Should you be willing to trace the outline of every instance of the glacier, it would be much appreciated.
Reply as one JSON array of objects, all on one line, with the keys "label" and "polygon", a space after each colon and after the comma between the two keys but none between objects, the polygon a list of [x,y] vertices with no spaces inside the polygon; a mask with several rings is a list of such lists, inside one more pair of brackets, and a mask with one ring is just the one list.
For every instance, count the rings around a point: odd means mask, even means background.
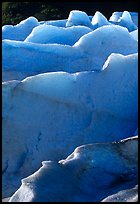
[{"label": "glacier", "polygon": [[137,182],[137,164],[138,144],[137,137],[133,137],[116,143],[96,143],[88,145],[84,145],[79,147],[75,149],[73,153],[64,160],[62,160],[57,163],[53,161],[43,161],[40,169],[30,176],[23,179],[20,187],[10,199],[9,202],[66,202],[100,202],[103,198],[120,190],[127,188],[132,188]]},{"label": "glacier", "polygon": [[101,201],[102,202],[138,202],[138,185],[137,185],[133,188],[120,191],[117,193],[110,196],[109,196]]},{"label": "glacier", "polygon": [[[81,72],[73,74],[62,72],[56,72],[37,75],[27,78],[22,81],[12,81],[3,83],[2,103],[3,107],[3,157],[3,163],[4,179],[9,179],[9,173],[17,175],[17,169],[21,177],[27,174],[30,174],[39,167],[41,161],[45,159],[59,160],[72,152],[73,149],[82,144],[97,142],[103,142],[115,141],[133,135],[137,127],[137,102],[138,98],[137,91],[138,81],[137,77],[138,55],[136,54],[125,56],[118,54],[112,54],[110,55],[101,72]],[[18,142],[19,147],[16,146]],[[30,107],[28,104],[32,104]],[[8,189],[12,190],[12,187]]]},{"label": "glacier", "polygon": [[[112,21],[116,22],[119,21],[120,17],[122,16],[123,12],[113,12],[110,18],[109,17],[109,22]],[[136,12],[129,12],[129,13],[131,16],[131,18],[134,24],[138,27],[138,13]]]},{"label": "glacier", "polygon": [[138,29],[131,32],[130,33],[133,38],[138,41],[138,30]]},{"label": "glacier", "polygon": [[22,21],[18,24],[14,26],[12,25],[4,25],[2,28],[2,39],[7,39],[11,40],[24,41],[27,36],[31,33],[32,29],[39,25],[39,24],[38,20],[34,17],[30,17]]},{"label": "glacier", "polygon": [[4,25],[2,29],[2,192],[3,202],[126,202],[138,202],[138,94],[138,15],[134,12],[114,12],[109,20],[97,10],[93,16],[88,16],[84,11],[72,10],[67,19],[39,22],[35,17],[30,17],[15,25]]},{"label": "glacier", "polygon": [[109,25],[110,23],[109,22],[103,14],[98,11],[97,11],[93,17],[91,22],[93,26],[93,29],[96,29],[103,26],[104,25]]},{"label": "glacier", "polygon": [[137,29],[138,27],[138,13],[134,12],[131,12],[125,11],[123,12],[114,12],[111,17],[110,16],[109,22],[115,24],[120,25],[127,28],[131,33],[132,31]]},{"label": "glacier", "polygon": [[56,44],[71,45],[71,46],[75,44],[82,36],[92,31],[91,29],[85,26],[74,26],[66,28],[53,26],[51,25],[47,25],[43,24],[43,25],[38,26],[33,29],[32,31],[24,41],[25,42],[30,42],[44,44]]},{"label": "glacier", "polygon": [[85,12],[77,10],[72,10],[70,13],[66,23],[66,27],[76,26],[79,25],[83,25],[88,27],[92,27],[91,21],[90,21],[89,17]]},{"label": "glacier", "polygon": [[17,41],[11,40],[2,40],[2,81],[11,80],[20,80],[26,77],[41,73],[59,71],[65,71],[71,73],[82,71],[88,71],[101,70],[104,63],[107,59],[111,53],[119,53],[125,55],[136,53],[138,52],[138,43],[131,35],[126,28],[120,26],[114,25],[107,25],[99,28],[82,36],[73,46],[56,44],[44,44],[28,42]]}]

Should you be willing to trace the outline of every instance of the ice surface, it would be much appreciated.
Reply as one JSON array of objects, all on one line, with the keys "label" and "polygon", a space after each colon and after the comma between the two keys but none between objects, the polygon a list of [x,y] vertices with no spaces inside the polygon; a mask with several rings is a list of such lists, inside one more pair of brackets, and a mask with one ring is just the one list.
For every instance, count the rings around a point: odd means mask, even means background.
[{"label": "ice surface", "polygon": [[[14,26],[7,25],[3,26],[2,57],[2,77],[4,82],[2,84],[2,138],[2,197],[10,199],[10,202],[56,201],[65,202],[89,201],[98,202],[108,202],[108,200],[130,202],[137,202],[137,179],[138,164],[137,166],[138,152],[137,146],[138,134],[138,30],[137,26],[138,18],[138,13],[123,11],[125,12],[114,12],[109,22],[101,13],[97,11],[94,16],[89,16],[84,12],[75,10],[70,12],[69,18],[62,20],[46,21],[38,22],[37,18],[31,17]],[[4,198],[3,202],[7,202]]]},{"label": "ice surface", "polygon": [[134,134],[134,135],[138,135],[138,128],[137,128]]},{"label": "ice surface", "polygon": [[[114,141],[125,138],[132,135],[137,128],[137,109],[138,91],[137,89],[138,55],[136,54],[125,56],[118,54],[112,54],[104,65],[104,69],[100,72],[84,72],[72,74],[61,72],[42,74],[27,78],[21,82],[15,81],[7,82],[3,83],[3,93],[2,97],[3,107],[2,111],[3,121],[3,155],[3,192],[5,197],[11,195],[19,185],[20,179],[32,173],[39,168],[41,161],[50,159],[57,161],[65,157],[73,151],[77,146],[88,143]],[[9,174],[12,174],[12,178],[9,180]],[[13,184],[13,179],[16,182]],[[7,185],[9,186],[7,191]]]},{"label": "ice surface", "polygon": [[83,26],[73,26],[69,28],[58,27],[50,25],[41,25],[39,26],[34,28],[30,35],[26,38],[24,42],[29,42],[45,44],[54,43],[67,45],[71,45],[71,46],[75,44],[80,38],[81,37],[86,34],[92,31],[90,28]]},{"label": "ice surface", "polygon": [[134,23],[138,28],[138,12],[129,12]]},{"label": "ice surface", "polygon": [[[137,184],[137,177],[138,145],[137,137],[132,137],[117,143],[101,143],[86,145],[76,148],[74,152],[64,160],[59,161],[58,163],[51,161],[43,161],[42,166],[39,170],[30,176],[22,180],[22,184],[20,188],[15,193],[11,198],[9,202],[63,202],[100,202],[103,198],[115,193],[119,191],[127,188],[131,188]],[[125,199],[128,199],[130,196],[130,192],[125,191],[124,195],[120,195]],[[129,151],[131,148],[132,152]]]},{"label": "ice surface", "polygon": [[[120,26],[114,25],[106,25],[108,26],[103,26],[81,37],[73,46],[54,44],[42,44],[27,42],[3,40],[2,45],[2,62],[3,72],[2,70],[3,77],[3,81],[7,80],[7,78],[12,77],[9,79],[17,79],[17,80],[25,78],[27,76],[33,75],[39,73],[58,71],[65,71],[71,73],[82,71],[101,70],[104,63],[108,57],[112,53],[118,53],[126,55],[138,52],[138,42],[132,38],[130,34],[127,29]],[[11,71],[13,73],[11,76]]]},{"label": "ice surface", "polygon": [[10,198],[11,197],[2,199],[2,202],[8,202]]},{"label": "ice surface", "polygon": [[14,26],[12,25],[4,25],[2,28],[2,39],[6,39],[15,40],[21,41],[25,40],[25,39],[31,32],[33,28],[39,25],[39,24],[38,20],[34,17],[30,17],[22,21],[18,24]]},{"label": "ice surface", "polygon": [[137,26],[133,23],[130,13],[128,11],[124,11],[121,17],[120,18],[120,25],[125,27],[128,28],[128,29],[130,32],[137,29]]},{"label": "ice surface", "polygon": [[102,202],[138,202],[138,185],[137,185],[133,188],[120,191],[119,192],[104,199]]},{"label": "ice surface", "polygon": [[[8,78],[11,77],[11,79],[21,79],[25,78],[25,74],[27,76],[33,75],[39,73],[57,71],[61,71],[76,72],[77,70],[81,70],[85,68],[83,64],[87,61],[86,57],[83,52],[72,47],[67,45],[51,44],[47,44],[47,45],[35,43],[26,42],[11,41],[7,40],[3,40],[3,57],[2,61],[3,65],[3,78],[5,75],[4,81],[7,80],[7,73],[12,72],[13,72],[13,75],[9,76],[8,74]],[[23,72],[23,77],[22,75]]]},{"label": "ice surface", "polygon": [[132,40],[132,38],[127,29],[120,26],[115,25],[106,25],[108,26],[103,26],[87,34],[80,38],[80,40],[73,47],[77,47],[82,50],[90,56],[91,56],[92,64],[91,62],[90,67],[93,66],[92,70],[101,70],[103,65],[107,58],[111,53],[118,53],[126,55],[129,54],[133,53],[138,52],[137,43]]},{"label": "ice surface", "polygon": [[[64,19],[60,20],[55,20],[41,21],[39,22],[41,26],[43,24],[47,25],[51,25],[59,27],[66,27],[66,22],[67,24],[68,19]],[[88,16],[90,21],[92,21],[93,16]],[[87,14],[86,17],[87,19]],[[91,28],[93,28],[92,26]]]},{"label": "ice surface", "polygon": [[113,12],[109,20],[109,21],[114,22],[118,22],[119,18],[121,17],[123,12]]},{"label": "ice surface", "polygon": [[59,27],[66,27],[66,25],[67,19],[62,19],[64,20],[50,20],[46,21],[42,22],[44,21],[38,23],[41,23],[39,24],[51,25]]},{"label": "ice surface", "polygon": [[[137,28],[136,24],[138,23],[135,24],[132,19],[131,15],[132,14],[127,11],[123,11],[125,12],[114,12],[110,18],[110,20],[108,20],[112,23],[116,23],[115,24],[125,27],[130,31],[128,32],[131,32],[137,29]],[[138,18],[137,14],[135,18]],[[132,16],[134,16],[133,13]]]},{"label": "ice surface", "polygon": [[130,32],[131,36],[136,40],[138,41],[138,28],[137,30]]},{"label": "ice surface", "polygon": [[[109,20],[110,21],[114,22],[118,22],[118,21],[122,15],[124,13],[122,12],[115,12],[113,13],[112,14],[112,15]],[[131,16],[131,18],[134,24],[138,27],[138,13],[136,12],[129,12],[129,13]]]},{"label": "ice surface", "polygon": [[92,25],[88,16],[85,12],[77,10],[72,10],[69,15],[68,19],[66,23],[66,27],[77,26],[77,25],[81,25],[89,27],[92,27]]},{"label": "ice surface", "polygon": [[92,22],[93,26],[93,29],[95,29],[104,25],[109,25],[110,24],[104,15],[98,11],[97,11],[93,17],[92,20],[91,24]]}]

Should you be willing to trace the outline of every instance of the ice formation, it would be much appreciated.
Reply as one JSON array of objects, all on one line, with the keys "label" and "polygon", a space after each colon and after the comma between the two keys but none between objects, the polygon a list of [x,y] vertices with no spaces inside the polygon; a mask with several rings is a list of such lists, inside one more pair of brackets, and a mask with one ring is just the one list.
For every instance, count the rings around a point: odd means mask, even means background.
[{"label": "ice formation", "polygon": [[[109,22],[118,22],[123,13],[124,12],[116,12],[112,13],[111,18],[110,16]],[[131,18],[134,24],[138,27],[138,13],[136,12],[129,12],[129,13],[131,16]]]},{"label": "ice formation", "polygon": [[92,25],[88,16],[85,12],[77,10],[72,10],[69,15],[68,19],[66,23],[66,27],[77,26],[77,25],[81,25],[89,27],[92,27]]},{"label": "ice formation", "polygon": [[92,31],[90,28],[83,26],[74,26],[66,28],[53,26],[51,25],[46,25],[44,24],[34,28],[30,34],[25,40],[24,42],[29,42],[45,44],[53,44],[58,43],[56,44],[71,45],[71,46],[73,45],[84,35]]},{"label": "ice formation", "polygon": [[110,24],[104,15],[98,11],[97,11],[93,17],[92,20],[92,22],[91,22],[93,26],[93,29],[95,29],[104,25],[109,25]]},{"label": "ice formation", "polygon": [[9,40],[3,40],[2,47],[2,64],[3,68],[2,75],[3,81],[7,80],[12,79],[20,80],[28,76],[41,73],[47,72],[60,71],[65,71],[71,73],[80,71],[84,71],[101,70],[104,63],[108,57],[112,53],[119,53],[125,55],[136,53],[138,52],[138,43],[130,34],[127,29],[120,26],[114,25],[106,25],[108,26],[103,26],[83,36],[72,46],[56,44],[42,44]]},{"label": "ice formation", "polygon": [[14,26],[12,25],[4,25],[2,28],[2,39],[7,39],[20,41],[24,41],[26,37],[30,34],[33,28],[39,25],[39,24],[38,20],[34,17],[30,17],[22,21],[18,24]]},{"label": "ice formation", "polygon": [[39,170],[30,176],[22,180],[22,185],[18,190],[12,197],[9,202],[53,202],[87,202],[100,202],[104,198],[111,194],[113,194],[119,190],[122,190],[126,188],[131,188],[137,184],[137,179],[138,145],[137,137],[135,137],[116,143],[102,143],[86,145],[79,147],[69,156],[64,160],[58,162],[48,161],[43,161],[42,166]]},{"label": "ice formation", "polygon": [[71,202],[81,201],[106,202],[110,201],[137,202],[137,169],[138,151],[137,147],[138,133],[138,36],[137,13],[129,12],[114,12],[109,21],[98,10],[94,16],[89,16],[84,12],[73,9],[67,19],[61,20],[40,22],[32,16],[15,26],[7,25],[3,26],[2,33],[2,114],[2,191],[3,203],[10,199],[10,202],[46,202],[50,201]]},{"label": "ice formation", "polygon": [[138,185],[137,185],[133,188],[120,191],[117,193],[110,196],[109,196],[103,200],[101,201],[104,202],[138,202]]},{"label": "ice formation", "polygon": [[136,24],[134,23],[131,17],[131,14],[127,11],[122,12],[124,13],[118,12],[113,13],[111,17],[110,18],[110,22],[113,23],[114,23],[121,26],[126,27],[129,31],[130,32],[131,32],[137,29],[137,25],[136,27],[137,21]]},{"label": "ice formation", "polygon": [[130,33],[133,38],[138,41],[138,30],[138,29],[131,32]]},{"label": "ice formation", "polygon": [[128,29],[130,32],[137,29],[137,26],[133,23],[130,13],[128,11],[124,11],[121,17],[120,18],[120,22],[119,23],[120,25],[125,27],[128,28]]},{"label": "ice formation", "polygon": [[51,25],[59,27],[66,27],[66,25],[67,19],[63,19],[65,20],[52,20],[39,22],[41,26],[41,24],[43,24],[47,25]]},{"label": "ice formation", "polygon": [[[133,135],[137,127],[137,80],[137,64],[138,58],[137,54],[125,56],[118,54],[112,54],[105,64],[102,72],[84,72],[72,74],[61,72],[42,74],[27,78],[21,82],[17,81],[7,82],[3,83],[3,138],[3,163],[4,179],[10,181],[8,173],[17,174],[17,170],[22,178],[32,173],[38,168],[42,160],[48,160],[52,159],[56,161],[69,154],[79,145],[95,142],[104,142],[115,141]],[[5,180],[4,185],[8,182]],[[11,186],[10,191],[14,188]],[[3,188],[7,189],[7,185]],[[32,104],[30,107],[28,104]]]}]

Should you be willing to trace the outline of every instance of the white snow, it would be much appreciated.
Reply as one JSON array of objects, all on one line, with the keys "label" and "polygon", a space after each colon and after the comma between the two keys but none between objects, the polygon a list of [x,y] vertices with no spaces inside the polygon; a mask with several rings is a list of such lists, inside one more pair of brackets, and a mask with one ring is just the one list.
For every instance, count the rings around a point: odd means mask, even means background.
[{"label": "white snow", "polygon": [[[42,166],[39,170],[30,176],[22,180],[22,185],[15,193],[11,198],[9,202],[63,202],[95,202],[99,202],[105,197],[116,192],[125,188],[131,188],[136,185],[137,179],[138,144],[137,137],[129,138],[127,140],[116,143],[97,143],[88,145],[84,145],[76,148],[74,152],[64,160],[59,161],[58,163],[51,161],[43,161]],[[133,147],[133,151],[131,155],[129,150]],[[130,197],[130,194],[124,196]],[[124,149],[126,150],[124,155]],[[121,181],[119,184],[119,179]]]},{"label": "white snow", "polygon": [[39,24],[38,20],[34,17],[30,17],[22,21],[18,24],[14,26],[12,25],[4,25],[2,28],[2,39],[7,39],[14,40],[23,41],[31,32],[33,28],[39,25]]},{"label": "white snow", "polygon": [[25,40],[24,42],[29,42],[45,44],[54,43],[67,45],[71,45],[71,46],[76,42],[84,35],[92,31],[90,28],[83,26],[73,26],[69,28],[58,27],[50,25],[44,25],[44,24],[34,28],[31,33]]}]

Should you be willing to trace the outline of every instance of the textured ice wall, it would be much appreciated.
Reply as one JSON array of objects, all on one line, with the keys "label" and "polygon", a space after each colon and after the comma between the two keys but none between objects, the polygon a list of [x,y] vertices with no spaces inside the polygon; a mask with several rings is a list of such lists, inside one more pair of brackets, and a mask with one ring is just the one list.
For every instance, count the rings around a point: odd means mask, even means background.
[{"label": "textured ice wall", "polygon": [[120,191],[117,193],[109,196],[103,200],[101,201],[104,202],[138,202],[138,185],[137,185],[133,188]]},{"label": "textured ice wall", "polygon": [[[42,160],[53,160],[57,161],[65,157],[73,151],[77,146],[88,143],[114,141],[133,135],[137,128],[137,106],[138,94],[137,89],[138,55],[136,54],[125,56],[118,54],[112,54],[105,63],[103,71],[99,72],[84,72],[72,74],[61,72],[43,74],[27,78],[21,82],[14,81],[3,83],[3,93],[2,97],[3,107],[2,111],[3,121],[3,126],[2,130],[3,138],[3,157],[2,161],[3,173],[3,192],[7,196],[16,189],[14,188],[20,184],[20,179],[32,173],[39,167]],[[15,179],[15,183],[10,181]],[[7,185],[9,186],[7,191]]]},{"label": "textured ice wall", "polygon": [[65,71],[71,73],[82,71],[101,70],[105,61],[111,53],[118,53],[126,55],[138,52],[138,43],[131,35],[126,28],[120,26],[108,25],[107,26],[103,26],[81,37],[73,46],[54,44],[42,44],[27,42],[22,42],[6,40],[3,40],[2,45],[2,68],[3,66],[2,75],[3,81],[11,79],[21,80],[28,76],[30,76],[39,73],[58,71]]},{"label": "textured ice wall", "polygon": [[[36,43],[17,42],[13,40],[3,40],[5,60],[3,64],[3,80],[16,79],[20,80],[28,76],[49,71],[66,71],[70,72],[85,71],[80,73],[72,74],[61,72],[40,75],[26,79],[22,81],[14,81],[3,83],[3,134],[4,138],[3,143],[3,193],[4,197],[11,196],[19,186],[22,178],[31,174],[37,170],[41,165],[42,160],[47,160],[51,158],[55,162],[44,162],[43,165],[48,164],[55,170],[58,177],[54,177],[53,171],[49,174],[54,182],[50,186],[52,190],[47,196],[53,193],[53,198],[49,197],[53,202],[55,189],[58,193],[56,199],[64,200],[64,197],[60,196],[64,191],[58,191],[54,186],[57,179],[61,174],[56,165],[58,160],[64,158],[74,150],[78,145],[96,142],[106,142],[119,140],[119,139],[138,134],[137,123],[137,102],[138,98],[137,94],[137,54],[125,57],[120,55],[112,54],[112,52],[121,53],[125,55],[139,52],[137,51],[137,27],[133,23],[137,24],[137,16],[129,12],[124,12],[118,17],[120,18],[117,22],[109,21],[100,13],[96,11],[95,26],[90,23],[86,29],[92,28],[95,32],[92,36],[88,34],[84,36],[73,46],[48,46],[47,49],[43,46],[35,45]],[[120,174],[117,178],[118,183],[111,192],[105,192],[95,186],[94,191],[98,190],[101,194],[102,199],[109,195],[115,200],[117,198],[129,201],[134,201],[138,198],[129,197],[129,192],[121,191],[122,189],[131,188],[136,184],[137,168],[132,168],[129,173],[127,166],[123,160],[125,167],[121,169],[124,174]],[[47,25],[54,25],[60,27],[65,27],[67,20],[57,21],[38,22],[36,18],[30,17],[16,26],[7,26],[3,27],[3,37],[23,41],[34,28],[42,24]],[[40,189],[41,180],[30,186],[34,186],[32,190],[25,185],[24,192],[16,194],[16,203],[19,199],[28,201],[33,199],[31,195],[35,195],[34,199],[40,199],[38,196],[42,195],[42,200],[47,198],[43,194],[43,187],[41,192],[35,190]],[[99,200],[99,198],[90,196],[93,188],[89,189],[89,178],[92,174],[88,178],[84,177],[82,185],[80,185],[83,194],[75,195],[75,200],[79,200],[79,196],[85,201],[94,199]],[[106,179],[100,181],[99,171],[94,171],[93,178],[103,186],[109,184],[111,176]],[[78,168],[78,172],[86,168],[76,161],[72,165],[73,159],[70,155],[69,159],[72,158],[70,165],[73,171]],[[84,23],[89,22],[86,15],[84,22],[84,17],[76,20],[79,24],[81,19]],[[127,28],[130,32],[118,27],[114,28],[113,24],[117,24]],[[110,164],[113,163],[111,151],[108,151]],[[133,145],[130,145],[128,152],[134,154]],[[119,158],[117,163],[120,170],[121,159]],[[125,158],[135,164],[125,153]],[[103,25],[110,24],[105,31]],[[112,41],[105,37],[106,32]],[[66,186],[64,181],[60,187]],[[81,15],[81,13],[76,13],[77,17]],[[96,70],[96,72],[89,72],[89,70]],[[67,28],[72,30],[74,26]],[[38,40],[43,42],[43,38]],[[138,149],[134,144],[135,150]],[[104,164],[99,160],[102,166]],[[91,15],[90,21],[93,20]],[[99,31],[96,27],[100,27]],[[37,176],[37,180],[41,178]],[[68,191],[68,199],[70,195]]]},{"label": "textured ice wall", "polygon": [[[30,176],[22,180],[22,185],[12,197],[9,202],[77,202],[100,202],[104,198],[121,190],[122,190],[134,187],[137,183],[138,175],[137,176],[138,171],[137,167],[138,157],[138,137],[133,137],[116,143],[102,143],[86,145],[81,146],[76,148],[74,152],[64,160],[59,161],[58,163],[51,161],[43,161],[42,166],[39,170]],[[124,191],[118,195],[119,201],[124,201],[126,198],[129,202],[131,191],[135,190],[129,190],[129,192]],[[134,191],[131,195],[131,201],[134,196]],[[115,195],[111,201],[115,201]],[[106,199],[110,201],[109,197]],[[137,192],[136,190],[135,196]]]}]

